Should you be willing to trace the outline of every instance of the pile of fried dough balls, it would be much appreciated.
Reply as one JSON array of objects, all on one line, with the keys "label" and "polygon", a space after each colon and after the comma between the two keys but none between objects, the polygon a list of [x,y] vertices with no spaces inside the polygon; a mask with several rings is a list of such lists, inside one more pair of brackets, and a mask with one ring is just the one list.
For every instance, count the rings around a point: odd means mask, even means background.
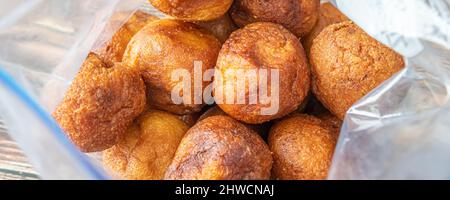
[{"label": "pile of fried dough balls", "polygon": [[[326,179],[345,113],[353,104],[404,67],[403,57],[372,38],[329,3],[320,5],[319,0],[186,0],[182,1],[160,0],[148,0],[152,5],[168,16],[161,20],[143,11],[136,11],[124,25],[119,19],[125,13],[116,13],[106,31],[112,32],[114,25],[120,27],[102,47],[94,49],[87,58],[62,101],[53,113],[55,119],[77,147],[84,152],[103,152],[103,164],[118,179],[148,180],[152,179],[187,180],[250,180],[297,180]],[[223,102],[215,105],[195,104],[193,94],[191,104],[175,104],[171,98],[171,92],[176,84],[171,78],[172,72],[180,68],[194,73],[194,61],[202,61],[202,72],[213,69],[216,74],[232,69],[279,69],[279,111],[271,115],[261,115],[260,110],[269,105],[264,103],[227,104]],[[236,84],[231,80],[231,87],[222,87],[224,96],[234,95]],[[233,79],[242,74],[227,73],[222,80]],[[202,87],[212,84],[212,80],[203,82]],[[248,96],[250,89],[247,84],[245,91]],[[254,80],[258,80],[260,74],[255,74]]]}]

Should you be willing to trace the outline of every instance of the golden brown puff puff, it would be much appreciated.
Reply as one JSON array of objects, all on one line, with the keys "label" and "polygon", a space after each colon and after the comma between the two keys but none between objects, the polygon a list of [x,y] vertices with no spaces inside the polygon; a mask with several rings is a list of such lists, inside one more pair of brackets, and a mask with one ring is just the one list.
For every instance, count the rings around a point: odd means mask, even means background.
[{"label": "golden brown puff puff", "polygon": [[[202,64],[202,72],[213,69],[216,63],[217,57],[221,47],[221,43],[210,33],[190,23],[167,19],[165,20],[158,20],[150,23],[134,36],[130,42],[124,55],[123,62],[139,68],[146,84],[149,97],[149,103],[159,109],[182,115],[199,112],[205,104],[196,104],[194,92],[194,62],[199,60]],[[172,101],[171,94],[174,87],[181,83],[179,80],[172,80],[173,73],[182,69],[186,70],[190,73],[191,83],[191,91],[192,102],[178,105]],[[202,84],[203,89],[211,83],[204,80]],[[201,76],[200,73],[195,76]]]},{"label": "golden brown puff puff", "polygon": [[156,8],[162,12],[177,19],[185,21],[207,21],[216,19],[225,14],[229,9],[233,1],[234,0],[149,0],[150,3]]},{"label": "golden brown puff puff", "polygon": [[[299,40],[291,33],[280,25],[272,23],[262,22],[251,24],[234,32],[223,46],[218,59],[216,67],[215,96],[216,102],[222,110],[235,119],[251,124],[261,124],[268,121],[282,117],[296,110],[303,102],[309,93],[310,85],[310,73],[305,53]],[[245,85],[245,96],[246,100],[245,104],[229,104],[226,99],[238,96],[236,88],[241,87],[236,79],[244,76],[239,70],[243,70],[243,74],[256,69],[257,79],[267,78],[267,89],[275,100],[278,105],[278,111],[270,115],[270,112],[264,114],[262,109],[267,109],[274,105],[273,102],[267,103],[259,99],[256,104],[248,103],[251,95],[250,91],[255,91],[253,87],[257,87],[261,89],[263,85],[257,86],[249,83],[248,78]],[[272,70],[278,70],[279,74],[279,88],[272,88]],[[260,77],[259,72],[263,69],[267,69],[267,73],[268,77]],[[223,76],[222,80],[217,79],[218,76]],[[275,98],[277,93],[279,93],[279,99]],[[222,90],[224,95],[220,94]],[[255,94],[261,96],[261,93]]]},{"label": "golden brown puff puff", "polygon": [[160,180],[164,178],[165,171],[170,164],[181,140],[189,128],[185,123],[179,120],[177,116],[163,111],[154,110],[150,110],[140,116],[133,125],[128,130],[126,135],[120,139],[119,143],[113,147],[103,152],[103,162],[105,167],[120,178],[132,180]]},{"label": "golden brown puff puff", "polygon": [[372,38],[356,25],[349,21],[342,23],[331,25],[324,29],[314,41],[311,49],[310,62],[311,60],[313,79],[312,84],[315,95],[334,115],[343,120],[347,110],[356,102],[376,87],[399,71],[404,68],[404,61],[401,55],[398,54],[381,43]]},{"label": "golden brown puff puff", "polygon": [[335,7],[330,3],[326,2],[328,3],[325,3],[321,4],[320,8],[319,15],[317,22],[312,31],[306,37],[302,39],[304,46],[305,50],[307,53],[308,56],[312,45],[313,41],[320,33],[323,29],[330,25],[342,22],[347,21],[350,19],[342,13]]},{"label": "golden brown puff puff", "polygon": [[124,53],[129,42],[133,36],[147,24],[152,21],[159,19],[143,11],[136,11],[123,25],[121,24],[123,20],[127,14],[121,12],[115,13],[105,29],[105,31],[112,31],[115,27],[121,26],[114,34],[111,39],[104,44],[99,48],[94,50],[100,57],[108,66],[113,66],[115,62],[121,62]]},{"label": "golden brown puff puff", "polygon": [[143,81],[138,71],[122,64],[117,64],[111,68],[107,68],[97,55],[91,53],[82,66],[79,72],[73,81],[64,98],[53,113],[55,119],[73,142],[81,151],[88,152],[95,152],[104,150],[115,145],[135,118],[144,111],[146,101],[145,86]]},{"label": "golden brown puff puff", "polygon": [[232,118],[225,116],[214,116],[204,119],[198,123],[188,131],[182,140],[173,160],[166,173],[165,178],[171,180],[265,180],[270,178],[270,174],[272,163],[272,156],[267,145],[258,134]]},{"label": "golden brown puff puff", "polygon": [[269,137],[269,147],[273,153],[274,163],[272,171],[272,178],[280,180],[315,180],[326,179],[331,162],[337,140],[337,133],[326,123],[315,117],[304,115],[296,115],[279,122],[272,127]]},{"label": "golden brown puff puff", "polygon": [[235,1],[231,9],[231,17],[238,26],[242,27],[248,24],[256,22],[270,22],[277,23],[282,25],[293,33],[298,37],[302,37],[308,34],[313,28],[317,20],[320,0],[244,0],[235,0]]},{"label": "golden brown puff puff", "polygon": [[[267,139],[268,133],[270,129],[271,123],[269,122],[262,124],[248,124],[242,123],[245,125],[249,128],[253,130],[259,134],[263,139]],[[218,116],[228,116],[224,111],[220,109],[220,107],[216,105],[217,106],[212,107],[202,114],[198,120],[198,122],[199,122],[209,117]]]},{"label": "golden brown puff puff", "polygon": [[237,29],[237,27],[231,19],[228,13],[225,14],[225,15],[217,19],[212,21],[200,22],[195,22],[195,25],[196,24],[211,32],[212,33],[223,43],[227,40],[231,33]]}]

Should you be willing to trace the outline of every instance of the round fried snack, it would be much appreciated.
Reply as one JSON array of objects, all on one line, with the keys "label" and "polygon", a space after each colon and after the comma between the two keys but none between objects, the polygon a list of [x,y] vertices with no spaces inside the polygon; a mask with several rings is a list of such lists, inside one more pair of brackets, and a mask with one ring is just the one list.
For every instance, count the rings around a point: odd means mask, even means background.
[{"label": "round fried snack", "polygon": [[236,25],[234,23],[231,19],[228,13],[225,14],[225,15],[217,19],[212,21],[200,22],[195,22],[195,25],[196,24],[211,32],[212,33],[223,43],[227,40],[231,33],[237,29]]},{"label": "round fried snack", "polygon": [[314,41],[311,50],[310,59],[312,67],[313,81],[313,91],[318,99],[337,117],[343,120],[347,110],[356,102],[368,93],[400,70],[404,68],[404,62],[401,56],[381,43],[372,38],[356,25],[349,21],[342,23],[331,25],[324,29]]},{"label": "round fried snack", "polygon": [[303,41],[304,47],[307,54],[308,56],[314,39],[318,36],[323,29],[330,25],[346,21],[350,20],[349,19],[335,7],[330,3],[328,1],[327,3],[323,3],[320,7],[319,16],[316,24],[310,33],[306,37],[302,39]]},{"label": "round fried snack", "polygon": [[302,37],[308,34],[313,28],[317,20],[320,0],[267,0],[263,1],[257,0],[235,0],[235,1],[231,9],[231,17],[238,26],[242,27],[248,24],[256,22],[270,22],[277,23],[282,25],[293,33],[298,37]]},{"label": "round fried snack", "polygon": [[172,163],[166,172],[165,179],[174,180],[265,180],[270,178],[270,172],[272,164],[272,157],[267,145],[257,133],[229,117],[225,116],[214,116],[201,121],[188,131],[179,146]]},{"label": "round fried snack", "polygon": [[141,11],[136,11],[128,20],[125,24],[121,25],[122,21],[125,17],[126,13],[119,12],[114,14],[111,20],[105,29],[105,31],[112,31],[111,29],[121,26],[113,35],[111,39],[104,44],[99,48],[94,50],[95,54],[96,52],[108,66],[113,66],[115,62],[121,62],[124,53],[129,42],[133,36],[147,24],[152,21],[159,19],[145,12]]},{"label": "round fried snack", "polygon": [[[205,103],[195,101],[195,76],[202,76],[206,70],[213,69],[222,44],[212,34],[205,30],[198,28],[195,24],[172,20],[157,20],[149,24],[145,27],[132,38],[124,55],[123,62],[135,67],[140,68],[141,74],[147,86],[149,96],[149,103],[159,109],[181,115],[188,114],[200,111]],[[172,100],[171,94],[177,85],[183,85],[184,78],[177,80],[172,79],[176,72],[185,72],[189,73],[191,87],[191,101],[180,104],[176,104]],[[202,73],[194,72],[195,62],[200,63]],[[202,90],[211,83],[212,82],[202,81]],[[184,91],[183,95],[187,95],[188,91]]]},{"label": "round fried snack", "polygon": [[316,180],[325,179],[328,173],[337,140],[337,133],[326,123],[317,118],[306,115],[295,115],[295,116],[282,120],[272,127],[269,137],[269,147],[273,153],[274,163],[272,171],[272,178],[280,180]]},{"label": "round fried snack", "polygon": [[111,68],[107,68],[105,64],[94,54],[90,54],[84,63],[62,101],[52,115],[72,141],[82,152],[95,152],[104,150],[115,145],[135,118],[144,111],[146,102],[145,87],[144,83],[140,76],[138,71],[125,65],[117,64]]},{"label": "round fried snack", "polygon": [[[302,103],[308,95],[310,87],[310,73],[305,54],[301,44],[297,38],[286,29],[280,25],[264,22],[260,22],[249,25],[242,29],[235,31],[225,43],[219,55],[216,67],[214,85],[215,83],[214,97],[220,108],[229,115],[234,118],[249,124],[260,124],[275,119],[280,118],[296,110]],[[263,100],[264,92],[263,88],[266,88],[268,99],[267,101]],[[245,93],[239,92],[239,88],[245,87]],[[235,99],[244,99],[246,102],[239,102]],[[274,79],[277,71],[279,80]],[[257,102],[250,102],[257,96]],[[265,69],[266,75],[260,75]],[[260,82],[265,79],[268,81]],[[245,78],[245,84],[242,82]]]},{"label": "round fried snack", "polygon": [[175,115],[162,111],[150,110],[139,117],[137,121],[132,127],[128,129],[127,134],[121,139],[117,145],[103,152],[103,160],[104,166],[114,174],[121,178],[129,180],[160,180],[164,178],[165,171],[171,162],[178,146],[185,133],[190,128]]},{"label": "round fried snack", "polygon": [[233,0],[149,0],[150,3],[156,8],[162,12],[177,19],[185,21],[207,21],[216,19],[225,14],[228,10],[232,4]]}]

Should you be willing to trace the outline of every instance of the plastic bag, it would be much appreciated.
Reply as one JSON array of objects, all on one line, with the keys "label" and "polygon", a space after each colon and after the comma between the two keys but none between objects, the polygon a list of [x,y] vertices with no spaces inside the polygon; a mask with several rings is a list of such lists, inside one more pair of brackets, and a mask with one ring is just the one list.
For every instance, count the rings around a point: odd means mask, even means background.
[{"label": "plastic bag", "polygon": [[407,68],[369,94],[350,109],[347,114],[335,154],[329,178],[334,179],[450,179],[450,9],[450,1],[402,0],[381,0],[371,1],[349,0],[338,0],[337,4],[340,9],[371,35],[401,53],[407,57]]},{"label": "plastic bag", "polygon": [[[98,39],[108,40],[113,33],[101,33],[113,12],[122,12],[131,14],[143,5],[144,0],[100,0],[90,1],[68,0],[38,0],[14,1],[0,0],[0,114],[7,126],[12,138],[16,140],[42,178],[49,179],[103,179],[107,177],[103,171],[89,158],[77,150],[68,140],[49,114],[61,99],[88,53]],[[128,20],[125,15],[124,21]]]}]

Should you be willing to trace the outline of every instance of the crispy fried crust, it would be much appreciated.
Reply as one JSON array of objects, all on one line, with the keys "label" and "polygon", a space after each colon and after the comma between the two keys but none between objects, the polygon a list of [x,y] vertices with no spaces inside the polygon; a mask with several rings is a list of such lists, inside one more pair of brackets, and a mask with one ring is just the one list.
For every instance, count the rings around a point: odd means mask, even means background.
[{"label": "crispy fried crust", "polygon": [[317,118],[306,115],[296,115],[279,122],[273,126],[269,136],[269,147],[273,153],[274,163],[272,173],[272,178],[282,180],[317,180],[326,179],[337,140],[337,133],[330,127],[328,123],[324,122]]},{"label": "crispy fried crust", "polygon": [[132,127],[127,130],[127,134],[122,138],[117,145],[107,150],[103,154],[103,160],[104,166],[114,174],[121,178],[131,180],[160,180],[164,178],[165,171],[170,164],[177,148],[182,138],[189,128],[186,124],[179,120],[177,116],[163,111],[150,110],[139,117]]},{"label": "crispy fried crust", "polygon": [[193,113],[191,114],[182,115],[178,115],[176,116],[190,127],[194,126],[198,120],[202,113]]},{"label": "crispy fried crust", "polygon": [[233,19],[238,26],[242,27],[248,24],[256,22],[271,22],[280,24],[288,29],[298,37],[302,37],[308,34],[314,26],[317,20],[320,1],[318,0],[267,0],[263,1],[259,0],[235,0],[230,12]]},{"label": "crispy fried crust", "polygon": [[[286,29],[279,25],[271,23],[261,22],[248,25],[242,29],[235,31],[225,43],[219,55],[216,67],[216,77],[223,73],[223,81],[224,85],[219,81],[215,81],[216,92],[223,88],[223,102],[217,101],[220,94],[215,92],[216,101],[221,109],[234,118],[249,124],[260,124],[275,119],[280,118],[296,110],[305,99],[308,94],[310,86],[310,74],[305,54],[301,44],[297,38]],[[246,82],[246,104],[226,104],[226,98],[235,96],[238,85],[234,80],[238,77],[244,76],[236,69],[245,70],[274,69],[279,69],[279,109],[277,113],[272,115],[261,115],[261,108],[266,108],[270,107],[270,103],[261,104],[260,100],[258,104],[249,104],[249,81]],[[267,91],[271,91],[271,87],[269,83]],[[271,80],[270,75],[267,80]]]},{"label": "crispy fried crust", "polygon": [[343,125],[343,121],[338,118],[329,112],[327,112],[316,116],[324,122],[330,125],[330,126],[334,131],[335,132],[339,134],[342,126]]},{"label": "crispy fried crust", "polygon": [[318,99],[335,115],[342,120],[346,112],[353,104],[404,67],[404,62],[401,56],[389,48],[372,38],[352,22],[348,21],[342,23],[331,25],[324,29],[314,41],[311,50],[310,60],[312,65],[313,83],[313,91]]},{"label": "crispy fried crust", "polygon": [[[149,103],[161,110],[165,110],[177,114],[182,115],[200,111],[205,104],[195,104],[194,99],[194,61],[202,61],[202,72],[214,68],[221,45],[221,43],[209,32],[200,28],[193,24],[174,20],[158,20],[149,24],[132,38],[124,55],[123,62],[135,67],[140,68],[141,73],[147,86],[149,96]],[[172,73],[179,69],[184,69],[191,73],[191,79],[192,99],[191,104],[187,104],[175,105],[171,98],[171,93],[174,88],[180,81],[178,80],[172,80]],[[204,88],[211,83],[205,81],[202,86]]]},{"label": "crispy fried crust", "polygon": [[312,30],[306,37],[302,39],[304,46],[305,50],[307,53],[308,56],[312,45],[313,41],[320,33],[323,29],[330,25],[342,22],[347,21],[350,19],[342,13],[335,7],[330,3],[326,2],[328,3],[323,3],[320,7],[319,16],[316,24]]},{"label": "crispy fried crust", "polygon": [[225,14],[225,15],[217,19],[212,21],[200,22],[195,22],[195,23],[214,34],[219,40],[223,43],[227,40],[231,33],[237,29],[237,27],[231,19],[228,13]]},{"label": "crispy fried crust", "polygon": [[[183,115],[174,115],[179,119],[184,122],[184,123],[190,127],[194,126],[197,122],[199,118],[203,113],[201,112],[194,112],[196,113],[192,113]],[[159,109],[155,106],[148,104],[147,103],[145,111],[153,110],[157,110]],[[151,98],[151,94],[150,97],[148,98]]]},{"label": "crispy fried crust", "polygon": [[227,114],[217,106],[215,106],[210,108],[202,114],[198,120],[199,121],[201,121],[207,118],[215,116],[227,116]]},{"label": "crispy fried crust", "polygon": [[166,179],[175,180],[185,179],[192,180],[249,180],[269,179],[272,162],[272,156],[267,146],[258,134],[250,129],[229,117],[225,116],[215,116],[204,119],[188,131],[179,146],[172,163],[168,169],[165,176]]},{"label": "crispy fried crust", "polygon": [[[268,134],[272,123],[270,122],[262,124],[245,124],[244,122],[244,125],[258,133],[263,139],[267,139]],[[207,118],[215,116],[228,116],[224,111],[219,108],[221,107],[215,106],[206,111],[206,112],[202,114],[198,120],[198,122],[199,122]]]},{"label": "crispy fried crust", "polygon": [[105,29],[105,31],[112,31],[112,29],[118,26],[121,26],[114,34],[111,39],[104,44],[101,48],[94,50],[95,54],[96,52],[108,66],[113,66],[115,62],[121,62],[124,53],[129,42],[133,36],[147,24],[152,21],[159,19],[145,12],[141,11],[136,11],[128,20],[122,27],[121,23],[124,18],[125,13],[115,13],[108,25]]},{"label": "crispy fried crust", "polygon": [[106,65],[94,54],[90,54],[84,63],[65,96],[63,100],[55,110],[53,116],[72,141],[84,152],[92,152],[101,151],[111,147],[118,142],[119,137],[123,135],[128,127],[137,116],[143,112],[146,103],[145,86],[137,70],[132,69],[124,65],[117,64],[112,68],[106,68]]},{"label": "crispy fried crust", "polygon": [[216,19],[225,14],[228,10],[232,4],[233,0],[148,0],[151,4],[162,12],[175,18],[186,21],[207,21]]}]

